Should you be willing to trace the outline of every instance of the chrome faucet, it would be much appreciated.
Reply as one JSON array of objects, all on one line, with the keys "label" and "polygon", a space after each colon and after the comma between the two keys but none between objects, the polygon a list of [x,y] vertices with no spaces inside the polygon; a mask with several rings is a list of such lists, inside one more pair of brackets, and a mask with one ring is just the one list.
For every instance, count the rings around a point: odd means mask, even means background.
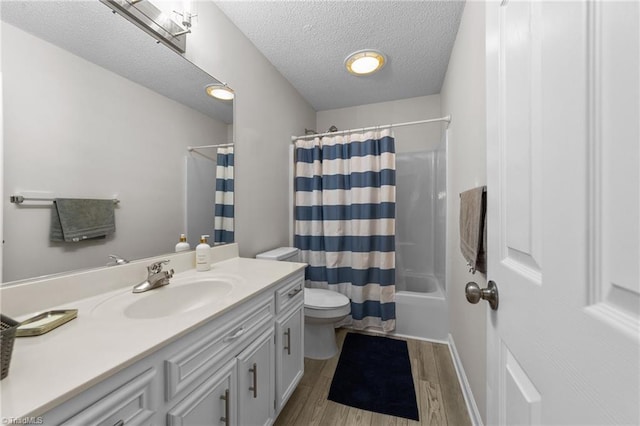
[{"label": "chrome faucet", "polygon": [[170,284],[169,279],[173,277],[174,270],[166,271],[162,271],[163,264],[169,263],[169,260],[162,260],[152,264],[147,267],[148,272],[148,276],[146,280],[138,284],[133,287],[133,293],[139,293],[144,292]]}]

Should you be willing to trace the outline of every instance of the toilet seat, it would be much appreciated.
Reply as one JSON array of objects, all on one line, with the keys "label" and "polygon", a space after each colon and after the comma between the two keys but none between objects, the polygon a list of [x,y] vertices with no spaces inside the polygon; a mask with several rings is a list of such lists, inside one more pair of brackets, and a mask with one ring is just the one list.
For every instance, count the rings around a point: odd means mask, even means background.
[{"label": "toilet seat", "polygon": [[350,313],[351,306],[349,298],[342,294],[330,290],[310,288],[305,288],[304,293],[304,312],[306,317],[319,319],[344,317]]},{"label": "toilet seat", "polygon": [[343,294],[333,291],[325,289],[309,288],[305,288],[304,293],[304,306],[313,309],[333,309],[342,307],[349,304],[350,300]]}]

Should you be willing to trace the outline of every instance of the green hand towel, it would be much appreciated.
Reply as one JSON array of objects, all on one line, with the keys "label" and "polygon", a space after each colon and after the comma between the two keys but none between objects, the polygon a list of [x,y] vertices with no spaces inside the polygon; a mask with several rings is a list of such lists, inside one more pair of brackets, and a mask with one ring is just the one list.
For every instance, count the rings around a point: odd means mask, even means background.
[{"label": "green hand towel", "polygon": [[77,242],[90,239],[103,238],[115,232],[115,221],[114,204],[113,200],[85,199],[70,199],[56,198],[53,203],[51,211],[50,241],[59,242]]}]

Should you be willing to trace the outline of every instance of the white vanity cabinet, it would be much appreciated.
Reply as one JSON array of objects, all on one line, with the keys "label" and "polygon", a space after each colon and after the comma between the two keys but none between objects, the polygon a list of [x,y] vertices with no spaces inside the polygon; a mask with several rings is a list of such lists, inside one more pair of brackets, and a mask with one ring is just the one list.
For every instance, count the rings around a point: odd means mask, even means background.
[{"label": "white vanity cabinet", "polygon": [[302,274],[294,277],[280,287],[276,292],[276,405],[276,411],[279,413],[286,403],[300,381],[304,372],[304,314],[303,310],[304,300],[304,280]]},{"label": "white vanity cabinet", "polygon": [[75,397],[43,414],[43,424],[74,426],[98,425],[105,426],[145,425],[166,426],[208,425],[270,426],[301,378],[303,371],[303,274],[299,271],[207,321],[154,352],[134,362],[126,368],[94,385]]},{"label": "white vanity cabinet", "polygon": [[[256,425],[271,424],[273,419],[273,394],[268,387],[273,387],[273,334],[274,302],[271,294],[265,294],[230,312],[208,326],[200,328],[173,345],[174,355],[164,361],[166,377],[166,402],[173,406],[167,414],[167,426],[208,425]],[[248,399],[254,380],[251,370],[256,371],[255,383],[259,385],[259,399]],[[240,414],[248,410],[253,423],[241,422]]]}]

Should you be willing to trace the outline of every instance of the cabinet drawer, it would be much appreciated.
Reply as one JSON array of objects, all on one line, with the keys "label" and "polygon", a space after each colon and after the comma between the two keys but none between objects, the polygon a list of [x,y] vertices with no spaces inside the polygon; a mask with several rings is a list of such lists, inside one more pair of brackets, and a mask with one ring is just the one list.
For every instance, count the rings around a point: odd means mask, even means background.
[{"label": "cabinet drawer", "polygon": [[156,368],[151,368],[97,401],[62,424],[62,426],[81,426],[88,425],[109,426],[121,424],[132,425],[138,425],[151,424],[151,418],[155,413],[151,406],[152,381],[156,375]]},{"label": "cabinet drawer", "polygon": [[183,349],[174,356],[169,358],[165,361],[166,383],[166,398],[168,402],[185,388],[197,380],[208,376],[211,371],[215,370],[218,363],[226,360],[232,347],[265,324],[271,323],[273,316],[273,305],[271,299],[267,299],[252,309],[233,316],[223,316],[213,324],[205,327],[206,331],[202,338],[193,341],[189,347]]},{"label": "cabinet drawer", "polygon": [[303,303],[304,297],[304,275],[301,273],[289,278],[284,282],[286,283],[280,285],[280,287],[276,292],[276,313],[279,314],[291,307],[299,303]]}]

